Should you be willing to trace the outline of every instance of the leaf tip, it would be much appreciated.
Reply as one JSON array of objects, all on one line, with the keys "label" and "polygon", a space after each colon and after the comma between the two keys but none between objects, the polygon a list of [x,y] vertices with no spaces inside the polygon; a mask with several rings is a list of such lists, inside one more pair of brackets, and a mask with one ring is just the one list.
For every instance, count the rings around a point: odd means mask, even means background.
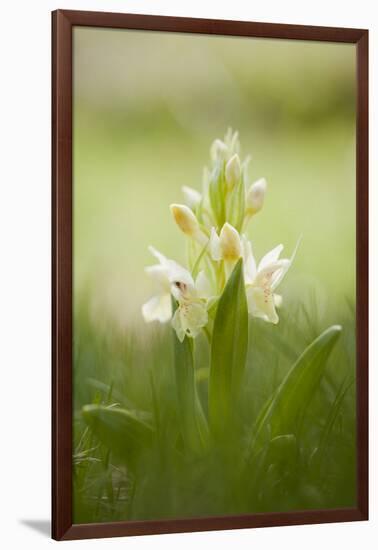
[{"label": "leaf tip", "polygon": [[325,332],[325,334],[327,334],[331,337],[333,337],[338,338],[340,335],[343,329],[341,325],[337,324],[330,326]]},{"label": "leaf tip", "polygon": [[316,342],[320,341],[325,342],[331,342],[335,343],[338,339],[339,338],[342,331],[343,330],[341,325],[336,324],[327,328],[316,340]]},{"label": "leaf tip", "polygon": [[244,258],[240,257],[235,265],[233,272],[234,275],[238,274],[239,276],[239,272],[242,271],[243,261],[243,259]]},{"label": "leaf tip", "polygon": [[87,421],[93,418],[94,417],[94,413],[97,412],[98,408],[98,405],[92,404],[87,404],[82,407],[82,414],[85,420],[87,420]]}]

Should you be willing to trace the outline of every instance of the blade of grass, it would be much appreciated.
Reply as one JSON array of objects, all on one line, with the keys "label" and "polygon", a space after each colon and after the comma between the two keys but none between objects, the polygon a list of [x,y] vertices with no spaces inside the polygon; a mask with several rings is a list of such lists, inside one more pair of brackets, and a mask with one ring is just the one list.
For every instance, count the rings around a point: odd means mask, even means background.
[{"label": "blade of grass", "polygon": [[135,414],[125,409],[106,407],[102,405],[87,405],[82,408],[83,417],[97,438],[113,453],[118,457],[130,464],[134,464],[138,456],[141,452],[152,444],[153,436],[153,430],[152,426],[138,418]]},{"label": "blade of grass", "polygon": [[341,385],[329,412],[326,424],[322,432],[319,444],[311,459],[313,467],[319,472],[324,462],[327,445],[334,425],[339,414],[343,403],[346,396],[354,381],[350,380]]},{"label": "blade of grass", "polygon": [[336,325],[330,327],[326,330],[308,346],[290,370],[279,387],[273,399],[260,418],[256,429],[254,441],[258,444],[258,440],[269,432],[270,439],[279,435],[292,434],[296,433],[298,419],[302,416],[317,389],[325,370],[327,360],[341,333],[341,327]]}]

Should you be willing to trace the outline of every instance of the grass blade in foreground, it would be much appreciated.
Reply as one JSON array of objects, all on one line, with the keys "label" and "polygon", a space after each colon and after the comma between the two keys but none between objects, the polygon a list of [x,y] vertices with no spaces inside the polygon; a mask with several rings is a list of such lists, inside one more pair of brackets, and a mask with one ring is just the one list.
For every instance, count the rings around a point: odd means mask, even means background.
[{"label": "grass blade in foreground", "polygon": [[271,439],[280,435],[297,433],[298,422],[318,387],[325,370],[327,360],[342,330],[339,324],[328,328],[308,346],[290,370],[276,392],[269,405],[261,416],[256,429],[255,442],[268,433]]},{"label": "grass blade in foreground", "polygon": [[227,283],[219,302],[215,319],[211,351],[211,361],[209,385],[209,413],[211,429],[216,437],[223,434],[226,428],[230,427],[231,422],[241,384],[245,366],[248,342],[248,314],[243,272],[243,261],[239,259]]},{"label": "grass blade in foreground", "polygon": [[118,457],[130,464],[134,464],[135,459],[139,453],[151,445],[153,437],[153,430],[151,426],[138,418],[135,414],[127,410],[113,407],[108,407],[101,405],[85,405],[82,410],[84,419],[98,439],[112,452]]}]

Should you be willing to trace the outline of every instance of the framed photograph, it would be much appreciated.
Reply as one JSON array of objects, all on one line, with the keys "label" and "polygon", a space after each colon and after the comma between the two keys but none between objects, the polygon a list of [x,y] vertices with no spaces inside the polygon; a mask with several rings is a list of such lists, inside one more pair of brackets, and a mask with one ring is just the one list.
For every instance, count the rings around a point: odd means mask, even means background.
[{"label": "framed photograph", "polygon": [[53,416],[52,535],[55,540],[363,520],[368,519],[368,30],[58,10],[52,14],[52,257],[53,287],[52,334]]}]

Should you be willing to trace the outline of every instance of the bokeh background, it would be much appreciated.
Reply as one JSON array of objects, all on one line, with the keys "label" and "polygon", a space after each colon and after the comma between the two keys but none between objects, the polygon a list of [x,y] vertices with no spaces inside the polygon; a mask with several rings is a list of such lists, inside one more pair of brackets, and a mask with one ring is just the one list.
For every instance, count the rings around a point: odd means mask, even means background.
[{"label": "bokeh background", "polygon": [[316,287],[318,305],[337,321],[338,309],[347,296],[355,295],[355,49],[353,45],[293,41],[204,36],[186,34],[78,28],[74,32],[74,255],[75,293],[91,287],[92,308],[105,319],[109,316],[123,326],[141,322],[140,306],[152,293],[151,281],[144,275],[143,267],[154,262],[146,248],[150,243],[177,261],[185,261],[184,239],[171,220],[168,204],[182,201],[181,186],[188,185],[200,189],[203,167],[208,161],[210,144],[217,137],[222,137],[229,126],[239,130],[243,154],[252,156],[249,171],[250,182],[264,175],[269,185],[264,210],[250,223],[249,232],[257,258],[282,241],[289,256],[300,236],[302,241],[293,269],[285,284],[285,293],[300,300]]},{"label": "bokeh background", "polygon": [[[355,62],[354,45],[86,28],[74,28],[74,175],[74,522],[177,517],[349,506],[355,505]],[[153,294],[153,286],[143,269],[154,262],[147,249],[151,243],[169,257],[185,264],[185,238],[172,221],[168,204],[182,202],[181,185],[201,188],[203,167],[208,163],[210,145],[216,137],[222,138],[228,127],[239,130],[243,156],[250,155],[249,182],[265,176],[269,184],[264,209],[254,217],[248,229],[257,259],[281,242],[288,258],[301,237],[296,259],[280,288],[284,301],[277,327],[259,320],[250,320],[249,347],[243,394],[237,404],[247,436],[261,409],[304,349],[330,324],[342,324],[343,333],[328,365],[320,388],[306,409],[301,433],[297,435],[300,462],[283,457],[279,484],[269,471],[260,476],[261,487],[246,485],[241,504],[229,497],[233,474],[210,460],[175,471],[170,446],[161,465],[153,453],[144,466],[142,478],[137,484],[129,469],[89,432],[82,415],[83,404],[102,403],[139,411],[156,421],[160,414],[177,425],[177,407],[172,362],[172,338],[169,326],[145,325],[140,306]],[[196,378],[203,406],[207,400],[208,352],[200,338],[196,356]]]}]

